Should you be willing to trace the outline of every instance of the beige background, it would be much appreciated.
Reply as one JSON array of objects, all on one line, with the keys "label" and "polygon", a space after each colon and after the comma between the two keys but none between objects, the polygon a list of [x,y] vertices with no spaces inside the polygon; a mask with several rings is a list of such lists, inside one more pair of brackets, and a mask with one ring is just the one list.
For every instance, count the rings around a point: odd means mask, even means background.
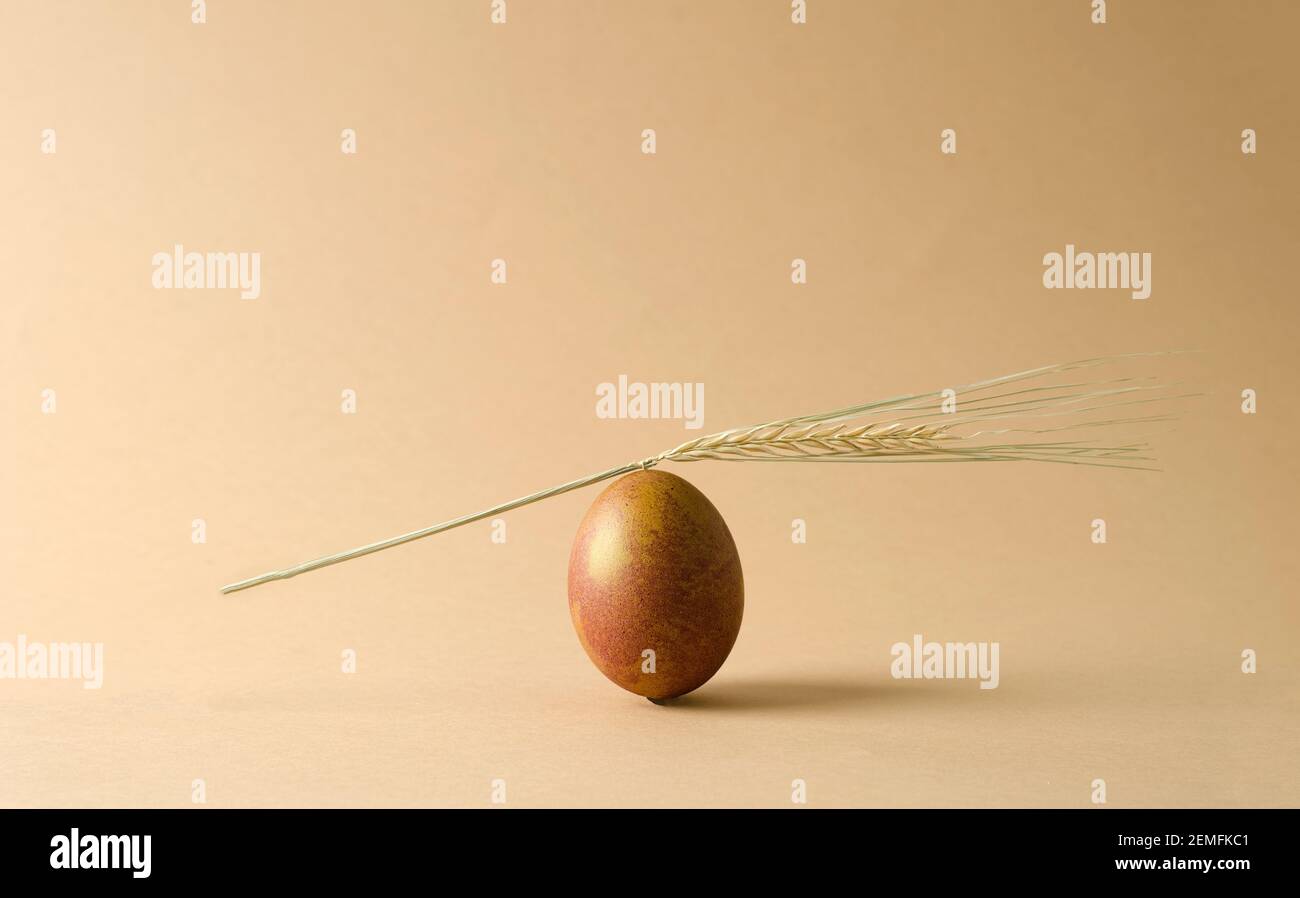
[{"label": "beige background", "polygon": [[[1090,25],[1088,2],[810,3],[808,25],[792,26],[787,2],[510,2],[507,26],[489,25],[488,3],[261,3],[212,0],[206,26],[190,25],[188,2],[0,4],[0,295],[3,455],[0,459],[0,640],[103,641],[106,671],[100,692],[69,682],[0,680],[0,805],[188,806],[192,779],[205,778],[210,806],[488,805],[490,779],[507,778],[509,805],[790,805],[790,780],[806,779],[810,805],[1090,806],[1090,781],[1105,778],[1110,805],[1297,805],[1299,626],[1295,594],[1297,148],[1294,3],[1111,2],[1108,25]],[[221,597],[220,584],[435,522],[669,447],[690,436],[677,421],[597,421],[593,388],[612,379],[704,381],[707,431],[1102,354],[1176,348],[1206,350],[1158,367],[1211,393],[1154,436],[1164,471],[1152,475],[1050,465],[678,466],[725,514],[746,565],[747,617],[732,657],[711,683],[676,707],[658,707],[615,688],[584,657],[564,599],[569,542],[594,489],[510,514],[507,545],[492,545],[486,523],[255,591]],[[911,638],[1000,641],[1002,686],[890,680],[889,645]],[[1041,256],[1065,246],[1153,252],[1153,295],[1043,289]],[[151,255],[178,242],[198,251],[261,251],[263,295],[151,289]],[[939,131],[957,129],[959,155],[939,154]],[[792,258],[809,260],[809,284],[790,284]],[[509,284],[488,283],[494,257],[508,259]],[[658,155],[640,154],[641,129],[658,129]],[[1109,521],[1109,545],[1088,541],[1094,517]],[[1238,412],[1245,387],[1259,391],[1259,415]],[[57,129],[58,154],[40,154],[41,129]],[[340,154],[339,133],[357,129],[358,155]],[[1259,132],[1258,156],[1239,152],[1245,127]],[[359,673],[339,673],[342,649],[359,652]],[[338,411],[343,388],[360,395],[355,417]],[[58,414],[40,414],[42,389],[57,389]],[[1238,671],[1243,648],[1258,651],[1258,674]],[[190,521],[207,520],[208,544],[192,545]],[[790,542],[794,517],[808,520],[808,544]]]}]

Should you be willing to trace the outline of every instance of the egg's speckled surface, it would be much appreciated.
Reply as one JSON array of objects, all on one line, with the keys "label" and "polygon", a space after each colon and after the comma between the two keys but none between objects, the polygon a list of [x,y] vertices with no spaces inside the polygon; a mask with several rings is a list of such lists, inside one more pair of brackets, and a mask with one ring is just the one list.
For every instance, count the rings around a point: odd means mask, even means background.
[{"label": "egg's speckled surface", "polygon": [[[654,699],[679,696],[700,687],[722,666],[737,638],[743,614],[743,577],[738,553],[726,523],[707,497],[683,478],[652,469],[624,476],[598,495],[580,525],[571,552],[568,580],[569,608],[579,639],[590,658],[607,677],[631,692]],[[653,672],[649,671],[648,650],[653,652]]]}]

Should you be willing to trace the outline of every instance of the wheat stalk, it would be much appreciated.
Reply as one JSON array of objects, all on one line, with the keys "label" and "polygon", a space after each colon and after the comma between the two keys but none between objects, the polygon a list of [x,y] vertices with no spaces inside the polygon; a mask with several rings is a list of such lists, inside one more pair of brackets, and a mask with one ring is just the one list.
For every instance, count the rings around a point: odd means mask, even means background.
[{"label": "wheat stalk", "polygon": [[[844,463],[1035,461],[1150,470],[1146,443],[1099,444],[1089,439],[1041,439],[1041,435],[1171,420],[1166,414],[1086,419],[1085,415],[1186,397],[1194,394],[1173,395],[1151,378],[1117,378],[1100,382],[1040,383],[1050,377],[1100,366],[1117,360],[1168,354],[1136,353],[1041,367],[957,388],[892,398],[824,413],[790,418],[703,436],[655,455],[416,531],[233,583],[221,588],[225,594],[325,567],[468,524],[631,472],[650,469],[663,462],[740,461]],[[956,401],[955,409],[944,411],[943,400]],[[1053,418],[1066,418],[1066,423],[1046,426]]]}]

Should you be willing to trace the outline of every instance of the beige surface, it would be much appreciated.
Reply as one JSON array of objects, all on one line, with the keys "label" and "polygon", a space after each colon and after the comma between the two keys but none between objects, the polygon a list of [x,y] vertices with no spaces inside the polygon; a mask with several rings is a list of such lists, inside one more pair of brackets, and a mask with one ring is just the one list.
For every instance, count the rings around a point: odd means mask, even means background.
[{"label": "beige surface", "polygon": [[[810,3],[808,25],[791,26],[786,2],[510,3],[508,25],[490,26],[487,3],[229,3],[191,26],[185,3],[5,3],[0,15],[1,272],[0,638],[104,642],[105,687],[0,679],[0,805],[186,805],[198,777],[212,805],[488,805],[492,778],[507,779],[509,805],[790,805],[790,780],[806,779],[810,805],[1089,805],[1091,780],[1105,778],[1110,805],[1297,805],[1296,371],[1297,9],[1292,3],[1112,3],[1107,26],[1090,25],[1086,3]],[[707,431],[1099,354],[1185,347],[1208,351],[1160,369],[1214,392],[1156,438],[1165,471],[1148,475],[1058,466],[678,466],[725,514],[745,564],[748,607],[736,650],[716,678],[679,707],[661,708],[614,688],[584,657],[565,611],[569,542],[594,489],[510,514],[505,546],[482,524],[282,583],[223,598],[219,584],[445,519],[659,450],[686,439],[680,422],[596,420],[593,388],[613,379],[704,381]],[[889,645],[912,637],[1001,642],[1001,688],[889,679]],[[173,246],[262,252],[262,297],[150,288],[150,257]],[[1153,252],[1153,296],[1043,289],[1041,257],[1065,246]],[[939,155],[939,130],[957,129],[959,155]],[[809,260],[809,284],[789,283],[793,257]],[[494,257],[508,259],[509,284],[488,283]],[[657,128],[658,155],[639,153],[641,129]],[[1260,414],[1241,415],[1238,394],[1258,390]],[[339,132],[357,129],[359,154],[340,154]],[[1258,156],[1238,151],[1244,127],[1258,130]],[[57,155],[39,153],[41,129],[57,129]],[[339,413],[342,389],[358,391],[359,414]],[[1088,541],[1095,517],[1109,522],[1108,545]],[[57,389],[58,414],[39,413],[43,388]],[[808,544],[791,544],[791,519],[808,521]],[[1242,649],[1258,651],[1259,673],[1239,672]],[[338,670],[345,647],[360,654],[355,676]],[[207,520],[208,543],[192,545],[190,521]]]}]

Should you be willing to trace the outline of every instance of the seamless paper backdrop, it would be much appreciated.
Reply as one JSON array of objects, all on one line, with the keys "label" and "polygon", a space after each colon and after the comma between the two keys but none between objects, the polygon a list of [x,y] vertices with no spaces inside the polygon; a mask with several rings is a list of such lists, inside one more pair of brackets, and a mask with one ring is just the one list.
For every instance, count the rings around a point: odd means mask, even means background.
[{"label": "seamless paper backdrop", "polygon": [[[68,681],[0,679],[0,805],[190,806],[200,779],[207,806],[490,805],[493,779],[506,781],[507,805],[791,805],[792,781],[805,780],[809,805],[1089,806],[1100,778],[1110,806],[1297,805],[1297,707],[1295,254],[1299,233],[1294,3],[1112,2],[1101,26],[1085,2],[810,2],[799,26],[786,2],[510,2],[504,25],[483,2],[210,2],[199,25],[186,2],[0,3],[0,376],[0,640],[103,642],[103,688]],[[698,434],[1102,354],[1198,349],[1147,368],[1203,394],[1150,434],[1163,471],[1143,473],[1051,465],[696,465],[671,468],[706,492],[728,521],[745,567],[746,618],[732,656],[712,682],[674,707],[658,707],[612,686],[586,659],[569,622],[564,583],[570,542],[594,489],[508,514],[506,543],[494,544],[486,522],[282,583],[222,597],[221,584],[443,520],[667,448]],[[891,644],[924,639],[1001,644],[1000,686],[890,678]],[[704,427],[595,417],[595,387],[618,379],[704,383]],[[1152,253],[1152,294],[1043,288],[1043,254],[1079,250]],[[260,252],[262,292],[154,289],[152,257],[179,244],[194,252]],[[791,260],[807,260],[807,284],[791,283]],[[940,153],[942,129],[956,131],[957,154]],[[1256,390],[1258,413],[1242,414],[1242,390]],[[507,283],[491,282],[492,260],[507,261]],[[1257,132],[1257,153],[1241,152],[1243,128]],[[807,544],[791,542],[793,519],[807,522]],[[1108,543],[1090,540],[1096,518],[1107,521]]]}]

